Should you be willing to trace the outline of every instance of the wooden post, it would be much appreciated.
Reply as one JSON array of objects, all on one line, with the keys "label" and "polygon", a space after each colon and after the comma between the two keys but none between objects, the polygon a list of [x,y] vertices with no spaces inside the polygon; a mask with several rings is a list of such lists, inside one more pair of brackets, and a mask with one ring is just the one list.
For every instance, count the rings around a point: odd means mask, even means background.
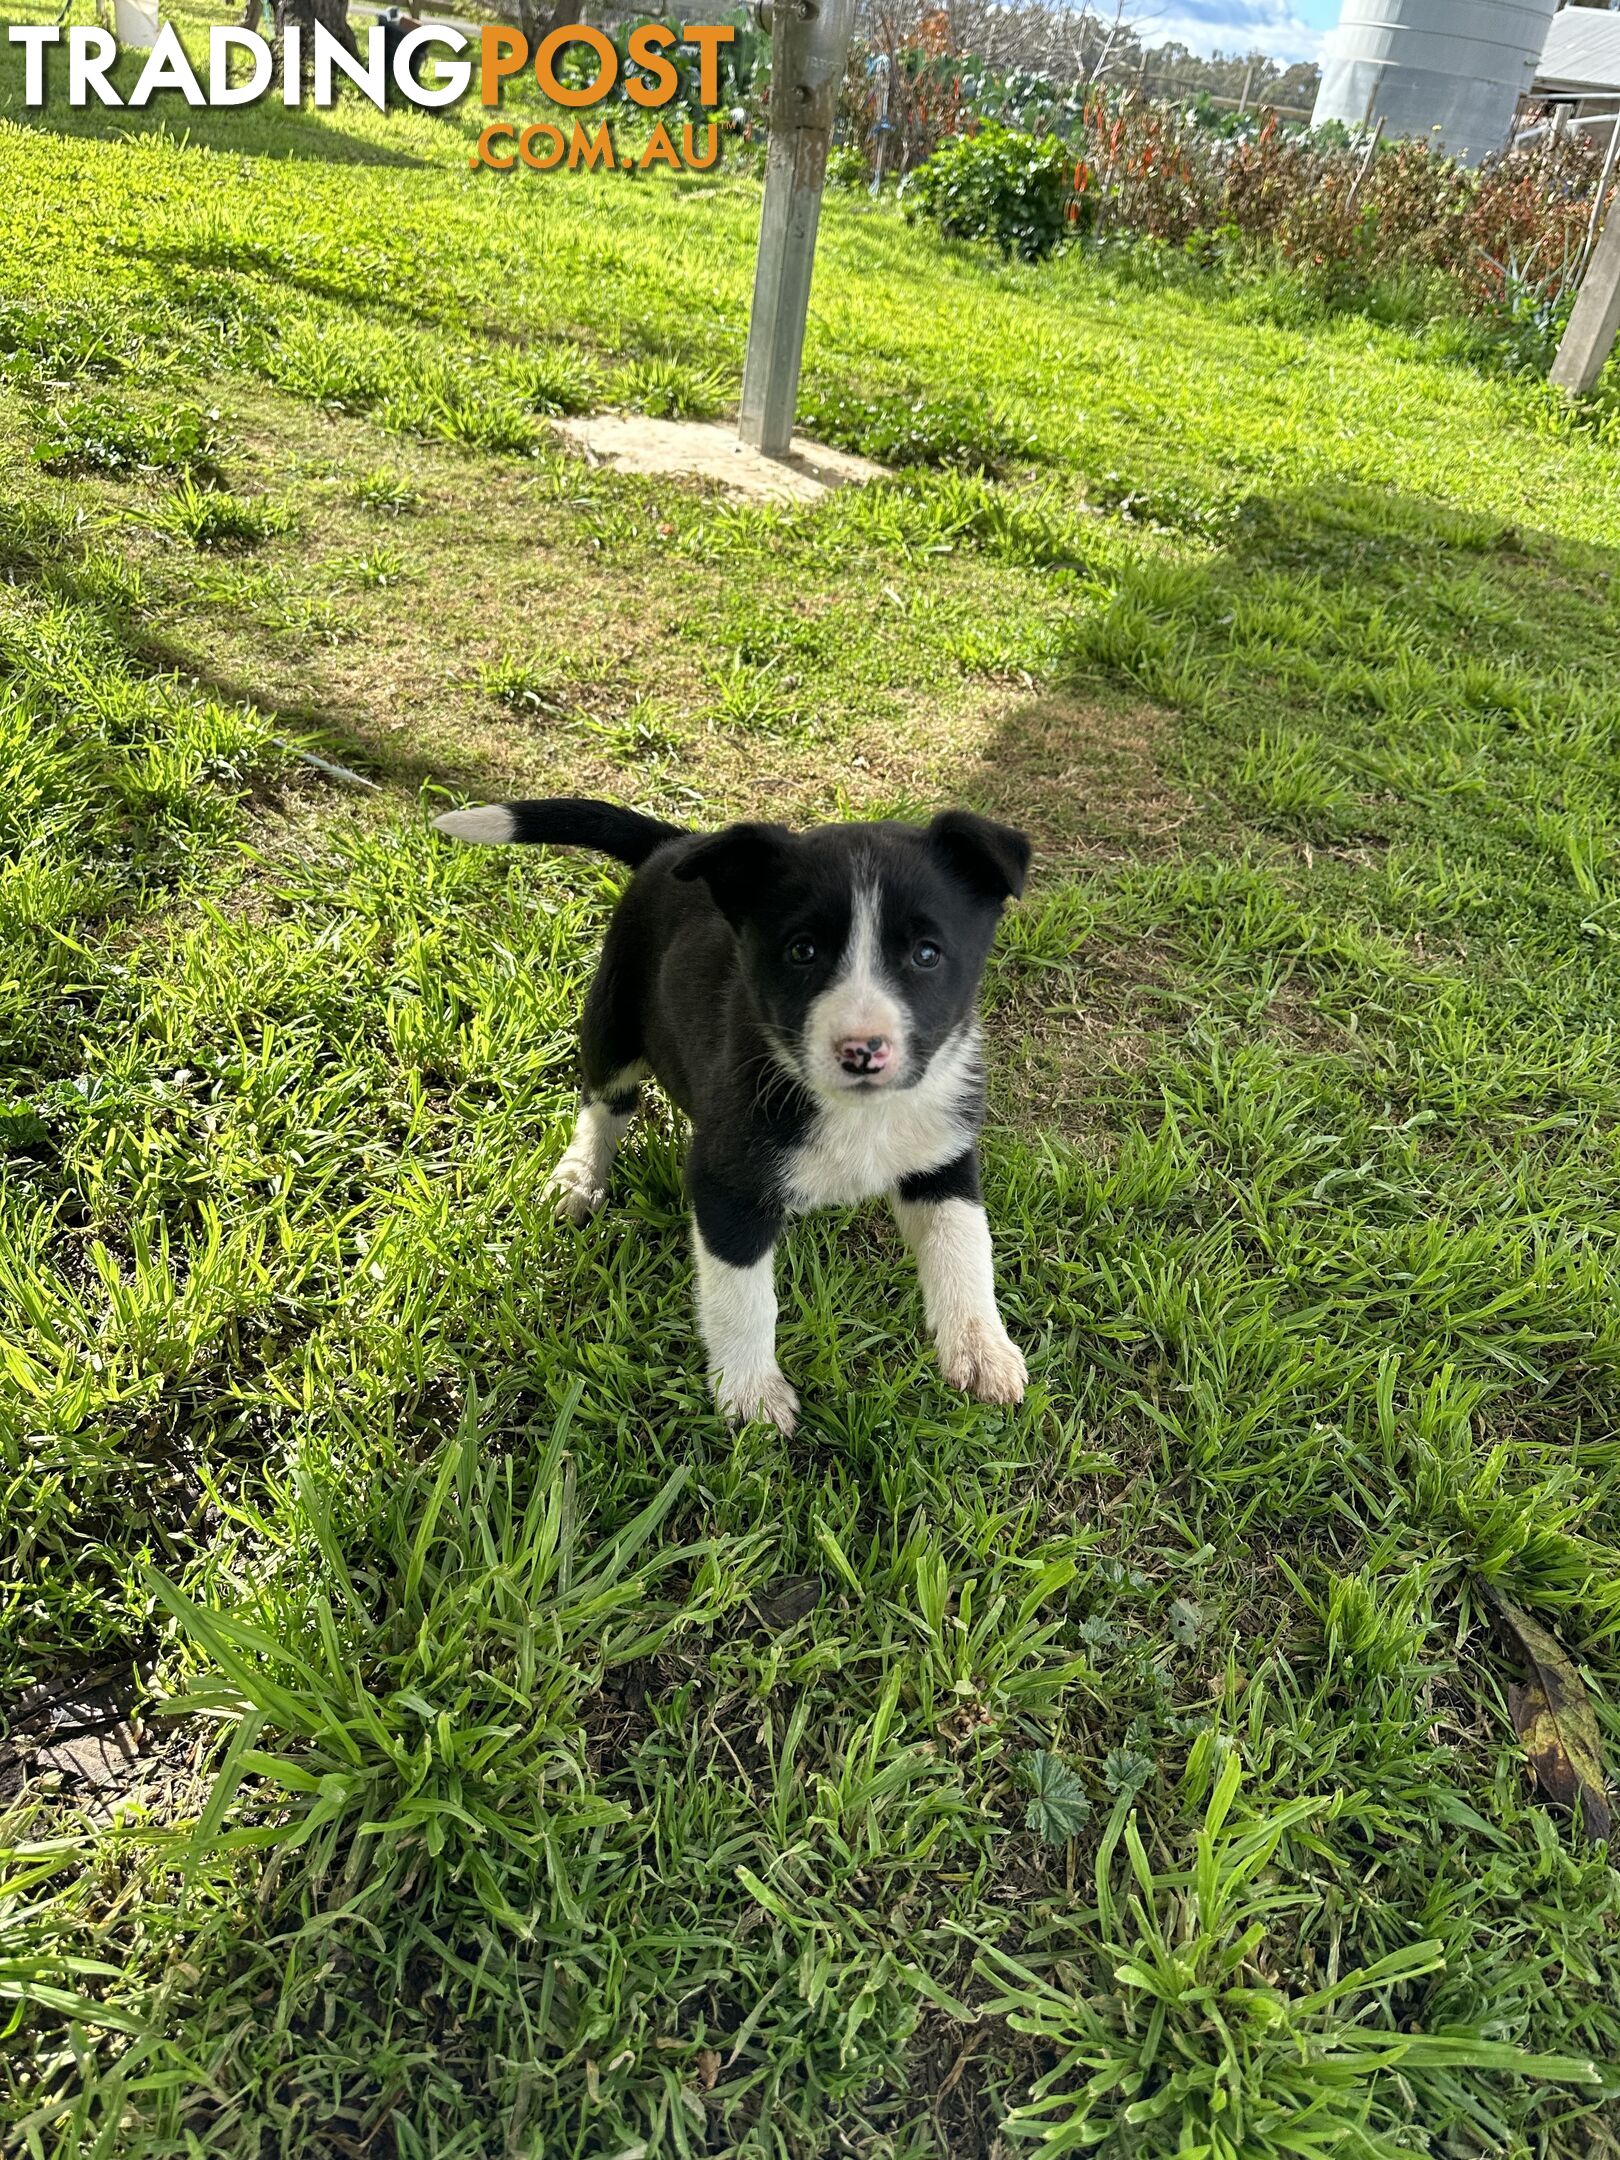
[{"label": "wooden post", "polygon": [[773,0],[771,93],[765,193],[739,418],[740,440],[770,456],[784,455],[791,442],[820,207],[828,152],[853,26],[855,0]]},{"label": "wooden post", "polygon": [[1620,331],[1620,211],[1613,203],[1592,253],[1549,376],[1551,382],[1574,397],[1592,389]]},{"label": "wooden post", "polygon": [[1384,116],[1380,115],[1376,121],[1373,133],[1354,178],[1346,199],[1346,212],[1353,211],[1358,197],[1370,171],[1381,140],[1385,124]]}]

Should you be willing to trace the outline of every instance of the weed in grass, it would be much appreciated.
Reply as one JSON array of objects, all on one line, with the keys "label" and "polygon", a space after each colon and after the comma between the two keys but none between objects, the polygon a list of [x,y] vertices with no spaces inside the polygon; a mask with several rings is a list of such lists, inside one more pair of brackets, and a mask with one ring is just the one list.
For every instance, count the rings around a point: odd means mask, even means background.
[{"label": "weed in grass", "polygon": [[397,584],[408,575],[403,554],[398,549],[381,545],[374,545],[363,552],[349,557],[332,558],[325,566],[326,572],[341,586],[357,589],[384,589]]},{"label": "weed in grass", "polygon": [[[1401,2031],[1393,2006],[1443,1963],[1440,1940],[1412,1941],[1314,1987],[1280,1984],[1266,1944],[1288,1909],[1268,1875],[1279,1846],[1333,1810],[1334,1802],[1306,1795],[1251,1819],[1233,1814],[1242,1776],[1240,1755],[1206,1733],[1190,1753],[1187,1786],[1209,1789],[1204,1819],[1186,1864],[1153,1865],[1126,1790],[1098,1847],[1093,1869],[1095,1908],[1035,1934],[1018,1959],[992,1950],[979,1966],[991,1992],[985,2009],[1035,2037],[1055,2060],[1009,2119],[1008,2130],[1054,2153],[1106,2142],[1121,2153],[1224,2150],[1274,2160],[1308,2151],[1355,2151],[1375,2160],[1406,2154],[1414,2073],[1450,2084],[1456,2071],[1506,2074],[1601,2088],[1598,2066],[1580,2057],[1535,2058],[1477,2027],[1430,2034]],[[1501,2139],[1512,2135],[1499,2113],[1490,2126]]]},{"label": "weed in grass", "polygon": [[514,369],[510,380],[516,393],[529,408],[541,414],[560,415],[589,411],[597,398],[599,385],[596,370],[586,356],[568,345],[529,349]]},{"label": "weed in grass", "polygon": [[36,445],[35,456],[48,472],[99,472],[118,478],[151,471],[187,473],[205,481],[219,479],[222,444],[218,411],[174,406],[148,416],[108,399],[76,401],[55,411]]},{"label": "weed in grass", "polygon": [[284,507],[241,497],[219,487],[202,484],[185,472],[168,495],[143,513],[153,529],[203,550],[228,551],[252,548],[290,527],[291,515]]},{"label": "weed in grass", "polygon": [[666,707],[658,699],[644,698],[636,701],[620,720],[592,723],[592,729],[610,755],[620,764],[634,765],[673,756],[681,750],[684,738],[672,725]]},{"label": "weed in grass", "polygon": [[951,466],[992,472],[1030,449],[1005,417],[968,396],[946,393],[854,393],[843,388],[813,384],[802,401],[801,425],[806,435],[890,466]]},{"label": "weed in grass", "polygon": [[385,426],[474,449],[523,454],[535,449],[538,439],[533,418],[516,399],[491,392],[490,386],[430,374],[383,398],[376,411]]},{"label": "weed in grass", "polygon": [[805,722],[794,696],[795,685],[773,668],[738,660],[710,673],[711,699],[705,715],[714,725],[745,735],[780,738],[801,732]]},{"label": "weed in grass", "polygon": [[1084,568],[1084,534],[1054,495],[1044,497],[1000,486],[979,474],[947,473],[909,473],[894,481],[875,483],[834,496],[818,514],[818,526],[834,543],[855,536],[894,554],[941,553],[963,546],[1009,564],[1055,570]]},{"label": "weed in grass", "polygon": [[227,559],[214,561],[199,569],[190,587],[198,603],[242,615],[272,631],[284,633],[297,640],[311,639],[334,644],[349,634],[347,616],[329,591],[311,590],[282,570],[255,568]]},{"label": "weed in grass", "polygon": [[616,372],[609,387],[609,395],[618,403],[654,417],[682,420],[710,420],[720,414],[736,387],[725,371],[715,367],[703,368],[673,358],[656,355],[633,361]]},{"label": "weed in grass", "polygon": [[481,665],[477,672],[477,686],[483,695],[516,711],[555,713],[564,709],[555,669],[534,661],[525,661],[504,653],[497,660]]},{"label": "weed in grass", "polygon": [[396,517],[411,515],[423,507],[424,497],[409,479],[384,467],[377,467],[363,474],[356,480],[351,491],[355,501],[368,510],[383,516]]},{"label": "weed in grass", "polygon": [[1235,799],[1252,807],[1257,821],[1325,836],[1354,815],[1354,799],[1336,780],[1317,742],[1297,734],[1265,730],[1239,763],[1232,777]]}]

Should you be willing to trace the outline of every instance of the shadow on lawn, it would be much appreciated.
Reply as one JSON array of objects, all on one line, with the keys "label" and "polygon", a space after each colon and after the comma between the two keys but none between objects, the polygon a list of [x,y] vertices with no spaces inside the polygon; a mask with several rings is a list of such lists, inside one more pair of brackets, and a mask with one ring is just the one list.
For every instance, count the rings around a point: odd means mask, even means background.
[{"label": "shadow on lawn", "polygon": [[284,741],[305,743],[315,754],[346,764],[381,787],[417,793],[425,784],[496,798],[505,784],[492,764],[462,752],[451,760],[442,748],[418,755],[396,735],[379,729],[365,708],[310,698],[281,704],[266,700],[261,684],[200,663],[194,650],[150,634],[136,641],[142,662],[158,670],[177,673],[226,705],[247,705],[260,714]]},{"label": "shadow on lawn", "polygon": [[[193,147],[238,158],[418,169],[431,162],[417,153],[356,137],[331,124],[282,108],[190,108],[170,100],[140,108],[88,106],[78,110],[52,103],[29,110],[16,92],[0,96],[0,119],[46,134],[102,142],[165,136],[178,147]],[[138,73],[138,55],[123,56],[110,74],[121,95],[129,93]]]},{"label": "shadow on lawn", "polygon": [[162,279],[175,303],[184,309],[192,299],[193,289],[188,273],[228,273],[258,275],[273,279],[276,284],[318,300],[331,301],[381,323],[395,317],[407,323],[434,325],[443,322],[443,311],[392,295],[376,287],[360,295],[353,284],[294,267],[282,252],[248,241],[227,240],[196,247],[164,246],[134,247],[127,250],[131,259],[150,263],[155,277]]},{"label": "shadow on lawn", "polygon": [[1385,841],[1405,823],[1438,821],[1488,847],[1503,807],[1502,780],[1536,762],[1545,770],[1605,755],[1601,708],[1620,696],[1620,552],[1403,492],[1344,485],[1247,500],[1230,520],[1218,553],[1191,559],[1149,554],[1104,577],[1079,604],[1064,637],[1055,689],[1012,710],[992,735],[967,793],[987,811],[1027,824],[1044,851],[1083,857],[1152,856],[1213,837],[1235,813],[1253,828],[1309,843]]}]

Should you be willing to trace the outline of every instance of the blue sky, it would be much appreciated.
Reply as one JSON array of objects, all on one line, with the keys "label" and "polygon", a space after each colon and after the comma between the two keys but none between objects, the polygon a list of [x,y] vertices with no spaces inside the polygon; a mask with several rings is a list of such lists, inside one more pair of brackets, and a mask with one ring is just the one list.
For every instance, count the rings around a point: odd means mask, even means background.
[{"label": "blue sky", "polygon": [[1154,45],[1174,39],[1199,52],[1261,50],[1284,62],[1319,57],[1322,40],[1338,19],[1339,0],[1143,0],[1126,11],[1148,44]]}]

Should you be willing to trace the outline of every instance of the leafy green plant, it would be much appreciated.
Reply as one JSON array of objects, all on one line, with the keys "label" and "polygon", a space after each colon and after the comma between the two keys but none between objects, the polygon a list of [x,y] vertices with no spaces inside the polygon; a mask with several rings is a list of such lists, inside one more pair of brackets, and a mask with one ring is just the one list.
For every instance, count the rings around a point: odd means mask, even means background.
[{"label": "leafy green plant", "polygon": [[829,153],[826,170],[826,182],[829,187],[849,191],[865,187],[870,177],[867,160],[863,152],[853,144],[836,145]]},{"label": "leafy green plant", "polygon": [[340,584],[356,588],[383,589],[398,583],[406,574],[404,557],[398,549],[377,545],[351,557],[335,559],[327,567]]},{"label": "leafy green plant", "polygon": [[622,404],[655,417],[704,420],[714,418],[723,408],[734,386],[726,371],[717,367],[700,367],[670,357],[652,356],[631,362],[618,372],[612,383],[612,394]]},{"label": "leafy green plant", "polygon": [[[342,1647],[366,1615],[368,1582],[356,1578],[319,1497],[305,1489],[320,1560],[301,1643],[199,1605],[159,1576],[151,1589],[214,1667],[176,1707],[231,1720],[232,1738],[196,1832],[199,1853],[211,1843],[310,1850],[318,1871],[374,1849],[361,1904],[385,1912],[409,1874],[424,1911],[466,1875],[491,1922],[522,1925],[510,1900],[559,1839],[617,1820],[620,1811],[583,1792],[581,1708],[607,1672],[653,1655],[672,1634],[702,1624],[703,1595],[676,1603],[658,1596],[665,1575],[706,1563],[704,1548],[654,1542],[687,1477],[678,1469],[631,1520],[591,1537],[564,1446],[576,1389],[532,1466],[487,1456],[470,1413],[436,1462],[403,1480],[381,1514],[367,1576],[390,1580],[393,1621],[381,1636],[367,1623],[364,1669]],[[229,1830],[226,1818],[246,1778],[275,1799],[274,1815]],[[549,1805],[532,1819],[528,1802],[538,1788],[548,1791]],[[282,1739],[281,1753],[258,1745],[267,1725]]]},{"label": "leafy green plant", "polygon": [[180,406],[146,414],[109,398],[98,400],[78,400],[56,410],[35,448],[35,456],[47,470],[61,472],[99,472],[115,477],[130,477],[145,471],[183,472],[204,479],[217,479],[223,440],[217,410]]},{"label": "leafy green plant", "polygon": [[1015,429],[1000,414],[970,396],[948,393],[864,393],[837,386],[810,387],[801,401],[803,431],[816,439],[893,467],[940,466],[993,471],[1021,453],[1025,446]]},{"label": "leafy green plant", "polygon": [[477,672],[478,687],[484,695],[514,710],[560,711],[555,670],[542,664],[503,654],[495,661],[482,664]]},{"label": "leafy green plant", "polygon": [[1054,253],[1065,237],[1072,157],[1055,135],[1033,137],[990,120],[973,133],[951,138],[909,177],[903,196],[908,216],[928,217],[946,238],[990,241],[1005,256],[1033,262]]},{"label": "leafy green plant", "polygon": [[380,515],[398,517],[414,513],[423,506],[424,496],[408,478],[386,468],[375,468],[359,477],[352,488],[353,498],[365,508]]},{"label": "leafy green plant", "polygon": [[[1396,2160],[1411,2149],[1403,2133],[1413,2075],[1471,2069],[1590,2087],[1602,2083],[1595,2065],[1578,2057],[1538,2056],[1473,2029],[1415,2032],[1393,2003],[1445,1962],[1439,1939],[1400,1946],[1315,1988],[1280,1980],[1267,1941],[1293,1901],[1269,1882],[1268,1871],[1286,1837],[1301,1837],[1334,1803],[1304,1796],[1248,1820],[1234,1815],[1243,1769],[1235,1748],[1220,1760],[1189,1866],[1153,1866],[1127,1793],[1114,1811],[1094,1861],[1095,1910],[1038,1936],[1018,1960],[992,1948],[981,1954],[978,1971],[992,1991],[987,2009],[1036,2039],[1054,2059],[1007,2121],[1007,2130],[1054,2154],[1104,2145],[1123,2155],[1183,2152],[1259,2160],[1296,2160],[1301,2153],[1355,2152],[1368,2160]],[[1205,1735],[1189,1763],[1189,1784],[1208,1778],[1216,1741]],[[1121,1844],[1126,1858],[1122,1883],[1114,1874]]]},{"label": "leafy green plant", "polygon": [[587,357],[571,346],[557,345],[533,348],[523,355],[511,378],[513,388],[526,405],[541,414],[569,414],[588,411],[595,402],[599,388],[597,372]]},{"label": "leafy green plant", "polygon": [[227,551],[250,548],[289,528],[290,516],[281,506],[241,497],[221,488],[201,485],[188,473],[182,475],[170,495],[145,514],[153,528],[182,540],[201,550]]},{"label": "leafy green plant", "polygon": [[1062,1758],[1044,1749],[1029,1756],[1021,1767],[1021,1775],[1031,1794],[1024,1816],[1025,1827],[1045,1843],[1060,1844],[1075,1836],[1091,1816],[1091,1805],[1080,1780]]},{"label": "leafy green plant", "polygon": [[655,699],[638,699],[620,719],[589,724],[617,762],[635,764],[674,755],[682,746],[682,736],[672,727],[665,708]]}]

